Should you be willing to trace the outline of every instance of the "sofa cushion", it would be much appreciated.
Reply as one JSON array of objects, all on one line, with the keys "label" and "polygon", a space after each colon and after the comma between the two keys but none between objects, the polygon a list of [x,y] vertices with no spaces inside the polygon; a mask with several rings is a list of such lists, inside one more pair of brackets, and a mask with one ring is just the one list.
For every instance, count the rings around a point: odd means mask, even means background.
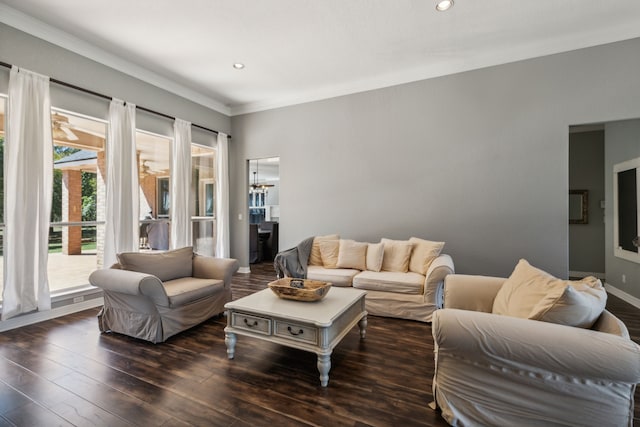
[{"label": "sofa cushion", "polygon": [[318,280],[332,283],[333,286],[348,287],[352,285],[352,278],[360,272],[360,270],[352,269],[329,269],[318,266],[308,266],[307,273],[307,279]]},{"label": "sofa cushion", "polygon": [[590,277],[577,281],[562,280],[530,265],[526,260],[521,259],[511,275],[505,282],[496,295],[493,306],[493,313],[544,321],[585,328],[590,328],[605,308],[607,295],[600,281],[594,277]]},{"label": "sofa cushion", "polygon": [[366,270],[366,256],[368,243],[355,242],[354,240],[340,240],[337,265],[338,268],[348,268],[362,270]]},{"label": "sofa cushion", "polygon": [[407,272],[409,264],[412,248],[412,244],[408,241],[401,241],[382,238],[381,242],[384,244],[384,253],[382,265],[382,271]]},{"label": "sofa cushion", "polygon": [[408,241],[413,244],[413,247],[409,264],[409,271],[425,275],[431,263],[441,252],[445,244],[444,242],[437,242],[420,239],[421,238],[411,237]]},{"label": "sofa cushion", "polygon": [[339,249],[339,240],[328,240],[320,242],[320,247],[322,262],[323,267],[328,268],[337,268]]},{"label": "sofa cushion", "polygon": [[397,272],[379,272],[365,271],[353,277],[353,287],[356,288],[375,291],[380,291],[407,294],[422,294],[424,289],[424,284],[425,276],[412,272],[403,273]]},{"label": "sofa cushion", "polygon": [[333,234],[334,235],[318,236],[314,237],[308,264],[310,265],[323,266],[323,264],[320,249],[320,242],[328,240],[339,240],[339,235]]},{"label": "sofa cushion", "polygon": [[366,270],[374,271],[377,272],[381,271],[384,254],[384,243],[369,243],[366,254]]},{"label": "sofa cushion", "polygon": [[185,247],[179,249],[162,252],[141,253],[137,252],[124,252],[116,255],[120,264],[122,269],[154,275],[164,282],[168,280],[192,276],[192,271],[193,247]]},{"label": "sofa cushion", "polygon": [[189,277],[185,277],[164,282],[164,286],[169,300],[169,307],[172,308],[185,305],[216,293],[222,291],[224,287],[224,281],[216,279],[205,279]]}]

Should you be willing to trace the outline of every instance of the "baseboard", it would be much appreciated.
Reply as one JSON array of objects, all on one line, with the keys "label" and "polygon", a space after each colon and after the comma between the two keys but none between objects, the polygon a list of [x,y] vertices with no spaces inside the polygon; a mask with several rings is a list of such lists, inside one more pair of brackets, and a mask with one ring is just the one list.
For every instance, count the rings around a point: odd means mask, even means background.
[{"label": "baseboard", "polygon": [[243,274],[247,274],[251,273],[250,267],[241,267],[238,269],[238,273]]},{"label": "baseboard", "polygon": [[56,318],[81,311],[101,306],[105,303],[103,297],[96,298],[90,299],[78,303],[70,304],[59,307],[46,311],[30,313],[9,319],[4,321],[0,321],[0,332],[2,332],[13,329]]},{"label": "baseboard", "polygon": [[593,276],[599,279],[604,280],[605,280],[607,274],[603,273],[591,272],[573,271],[569,271],[569,276],[572,277],[580,277],[580,278],[589,276]]},{"label": "baseboard", "polygon": [[640,299],[621,290],[605,282],[605,289],[610,293],[615,296],[636,307],[636,308],[640,308]]}]

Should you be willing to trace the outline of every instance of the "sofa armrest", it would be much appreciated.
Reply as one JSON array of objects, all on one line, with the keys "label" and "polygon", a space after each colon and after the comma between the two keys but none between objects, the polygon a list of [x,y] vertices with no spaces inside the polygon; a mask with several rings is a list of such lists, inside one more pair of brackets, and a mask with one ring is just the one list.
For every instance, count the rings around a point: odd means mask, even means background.
[{"label": "sofa armrest", "polygon": [[451,308],[491,313],[494,299],[497,293],[506,279],[497,277],[470,275],[452,274],[445,277],[444,292],[444,308]]},{"label": "sofa armrest", "polygon": [[455,270],[453,261],[450,255],[442,254],[435,258],[429,267],[425,276],[425,293],[428,288],[436,286],[442,283],[447,275],[454,274]]},{"label": "sofa armrest", "polygon": [[106,291],[132,295],[141,295],[149,297],[157,304],[164,305],[168,305],[168,298],[162,282],[155,276],[144,273],[118,269],[103,269],[94,271],[89,277],[89,281],[91,285],[101,288]]},{"label": "sofa armrest", "polygon": [[217,258],[195,254],[193,260],[193,277],[200,278],[209,278],[223,280],[225,287],[230,287],[232,275],[239,269],[239,264],[236,259],[226,258]]},{"label": "sofa armrest", "polygon": [[449,354],[457,359],[486,365],[497,371],[504,369],[514,372],[529,372],[537,374],[548,373],[565,378],[602,380],[634,384],[640,382],[640,347],[631,340],[607,333],[539,321],[516,318],[486,313],[452,309],[441,309],[433,313],[432,328],[437,358]]}]

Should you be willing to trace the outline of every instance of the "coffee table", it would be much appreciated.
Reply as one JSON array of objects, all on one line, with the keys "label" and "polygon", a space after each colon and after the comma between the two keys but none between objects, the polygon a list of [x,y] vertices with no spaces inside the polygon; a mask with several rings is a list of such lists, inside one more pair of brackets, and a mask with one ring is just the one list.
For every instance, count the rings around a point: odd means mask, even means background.
[{"label": "coffee table", "polygon": [[228,359],[234,359],[237,335],[244,335],[302,350],[316,353],[321,386],[327,387],[331,365],[331,355],[334,348],[355,325],[359,324],[361,340],[366,337],[367,313],[365,309],[365,299],[366,291],[350,288],[333,287],[322,300],[314,302],[306,302],[287,300],[277,297],[269,288],[225,304],[227,315],[227,325],[224,330]]}]

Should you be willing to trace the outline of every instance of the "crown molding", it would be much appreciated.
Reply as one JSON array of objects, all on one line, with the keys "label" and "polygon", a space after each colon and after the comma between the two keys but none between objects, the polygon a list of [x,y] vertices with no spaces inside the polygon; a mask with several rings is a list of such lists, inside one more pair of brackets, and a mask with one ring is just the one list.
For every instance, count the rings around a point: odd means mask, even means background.
[{"label": "crown molding", "polygon": [[73,52],[162,89],[228,116],[230,115],[230,108],[222,103],[184,86],[145,68],[123,59],[109,52],[84,41],[70,34],[5,5],[0,2],[0,22]]}]

